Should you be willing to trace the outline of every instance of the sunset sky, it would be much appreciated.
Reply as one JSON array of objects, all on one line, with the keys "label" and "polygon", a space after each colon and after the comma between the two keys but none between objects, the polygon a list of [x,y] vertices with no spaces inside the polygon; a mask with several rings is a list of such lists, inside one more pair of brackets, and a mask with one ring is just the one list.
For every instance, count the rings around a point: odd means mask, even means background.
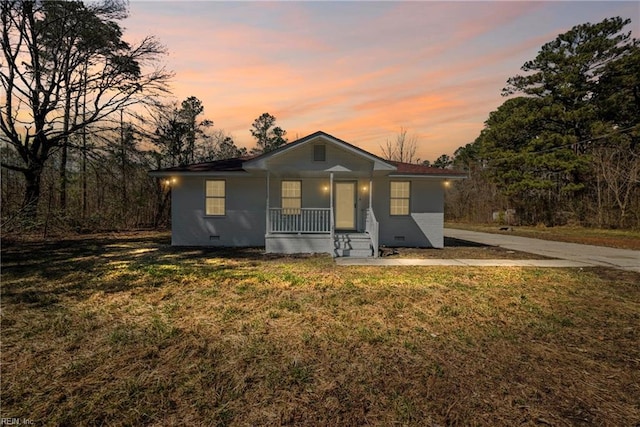
[{"label": "sunset sky", "polygon": [[402,126],[418,138],[418,156],[423,160],[435,160],[440,154],[450,154],[476,138],[489,114],[502,103],[501,91],[508,77],[518,74],[523,63],[534,58],[542,45],[575,25],[588,22],[596,23],[607,17],[619,16],[633,20],[628,27],[636,38],[640,37],[640,2],[587,1],[539,2],[416,2],[290,2],[134,1],[130,5],[130,17],[123,22],[126,39],[134,43],[147,35],[155,35],[167,48],[166,67],[176,73],[172,86],[176,102],[194,95],[204,103],[205,117],[214,121],[215,127],[231,134],[239,146],[254,146],[249,130],[254,119],[264,112],[274,114],[290,140],[321,130],[376,154],[381,154],[380,146],[387,140],[394,140]]}]

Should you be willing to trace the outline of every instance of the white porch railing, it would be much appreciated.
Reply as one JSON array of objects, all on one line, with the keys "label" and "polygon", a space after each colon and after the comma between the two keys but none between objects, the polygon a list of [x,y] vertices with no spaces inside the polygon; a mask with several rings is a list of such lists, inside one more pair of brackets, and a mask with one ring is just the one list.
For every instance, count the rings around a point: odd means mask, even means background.
[{"label": "white porch railing", "polygon": [[269,233],[319,233],[317,234],[331,233],[331,208],[304,208],[298,209],[284,208],[270,208],[269,211],[267,229]]},{"label": "white porch railing", "polygon": [[366,211],[366,217],[365,230],[367,234],[369,234],[373,248],[374,257],[378,257],[379,233],[379,223],[378,223],[372,208],[368,208]]}]

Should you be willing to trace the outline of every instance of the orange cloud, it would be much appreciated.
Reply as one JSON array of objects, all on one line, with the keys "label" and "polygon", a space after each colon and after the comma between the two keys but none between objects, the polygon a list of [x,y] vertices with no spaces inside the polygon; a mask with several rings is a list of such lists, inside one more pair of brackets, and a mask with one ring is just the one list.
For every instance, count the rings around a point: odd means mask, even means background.
[{"label": "orange cloud", "polygon": [[[262,2],[253,3],[233,2],[135,3],[131,4],[132,17],[127,23],[129,37],[133,40],[154,32],[169,49],[168,64],[176,73],[174,93],[178,100],[194,95],[203,101],[206,116],[214,121],[216,126],[232,133],[238,143],[245,146],[254,145],[249,130],[254,119],[264,112],[274,114],[291,139],[320,129],[376,153],[386,139],[394,139],[401,126],[420,138],[419,157],[432,160],[444,153],[449,154],[477,137],[489,113],[503,102],[500,92],[508,77],[517,74],[521,65],[534,56],[541,45],[577,23],[567,21],[567,10],[578,11],[594,23],[603,12],[597,3],[543,2]],[[631,4],[616,3],[605,12],[623,16],[639,9]]]}]

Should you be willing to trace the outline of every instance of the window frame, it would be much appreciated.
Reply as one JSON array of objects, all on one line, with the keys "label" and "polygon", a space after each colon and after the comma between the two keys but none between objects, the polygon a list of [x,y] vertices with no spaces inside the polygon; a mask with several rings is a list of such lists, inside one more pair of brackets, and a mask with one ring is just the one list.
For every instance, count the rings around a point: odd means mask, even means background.
[{"label": "window frame", "polygon": [[[302,180],[281,180],[280,190],[281,208],[283,215],[300,215],[302,208]],[[285,188],[284,190],[285,183],[298,183],[298,196],[285,196]],[[285,207],[285,200],[298,200],[298,207]]]},{"label": "window frame", "polygon": [[[411,181],[405,180],[396,180],[390,181],[389,190],[389,216],[409,216],[411,212]],[[407,195],[408,196],[404,197],[393,196],[393,188],[394,184],[407,184],[408,188]],[[393,202],[396,200],[406,200],[406,213],[394,213],[394,209]]]},{"label": "window frame", "polygon": [[[226,216],[226,210],[227,206],[226,199],[226,179],[205,179],[204,187],[204,212],[206,217],[222,217]],[[216,200],[222,200],[223,206],[222,213],[208,213],[208,199]],[[208,182],[222,182],[223,195],[214,195],[210,196],[208,193]]]}]

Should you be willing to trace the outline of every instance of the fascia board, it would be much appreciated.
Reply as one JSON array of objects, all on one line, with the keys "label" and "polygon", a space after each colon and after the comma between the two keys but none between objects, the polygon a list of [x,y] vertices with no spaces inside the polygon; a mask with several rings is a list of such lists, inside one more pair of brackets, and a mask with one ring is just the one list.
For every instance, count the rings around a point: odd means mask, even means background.
[{"label": "fascia board", "polygon": [[[327,134],[320,134],[306,140],[287,148],[292,150],[315,142],[319,139],[330,143],[352,154],[366,159],[373,162],[373,170],[380,171],[394,171],[398,169],[394,166],[377,157],[363,150],[347,144]],[[243,163],[243,168],[248,169],[267,169],[266,161],[276,158],[290,151],[286,149],[283,150],[277,150],[272,153],[268,153],[260,158],[249,160]]]},{"label": "fascia board", "polygon": [[195,177],[206,176],[225,177],[229,177],[252,176],[248,172],[242,171],[237,171],[225,172],[221,171],[217,172],[208,172],[204,171],[200,172],[175,171],[177,172],[163,171],[152,171],[147,174],[152,177]]},{"label": "fascia board", "polygon": [[440,179],[457,180],[467,179],[467,176],[455,175],[447,175],[443,174],[441,175],[431,175],[409,174],[392,174],[394,173],[388,175],[388,177],[393,178],[402,178],[423,179],[436,180]]}]

